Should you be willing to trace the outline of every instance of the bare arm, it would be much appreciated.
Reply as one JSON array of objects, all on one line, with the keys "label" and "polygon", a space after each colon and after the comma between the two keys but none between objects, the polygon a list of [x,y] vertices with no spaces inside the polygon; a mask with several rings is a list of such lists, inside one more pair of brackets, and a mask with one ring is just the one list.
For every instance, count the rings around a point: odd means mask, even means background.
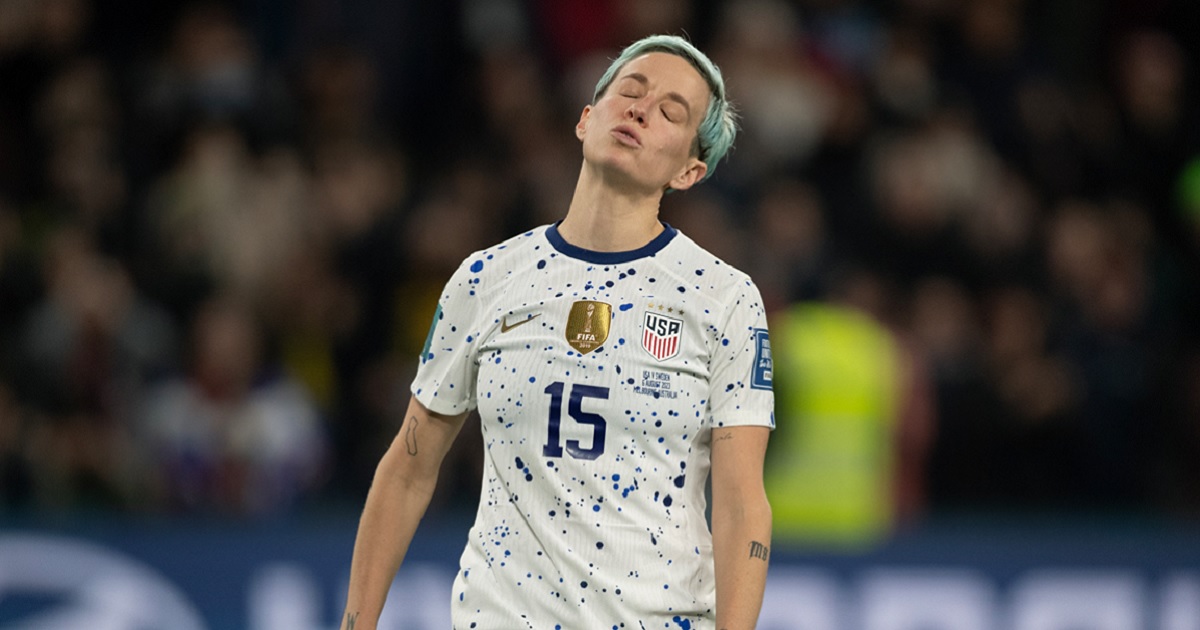
[{"label": "bare arm", "polygon": [[769,433],[767,427],[728,427],[714,430],[712,436],[712,522],[716,584],[718,630],[753,630],[761,608],[767,573],[771,533],[771,509],[763,486],[763,466]]},{"label": "bare arm", "polygon": [[347,603],[341,626],[342,630],[373,630],[376,626],[389,588],[405,556],[419,523],[427,508],[435,488],[441,463],[463,424],[467,414],[450,417],[433,413],[412,397],[401,429],[379,463],[365,503],[354,546]]}]

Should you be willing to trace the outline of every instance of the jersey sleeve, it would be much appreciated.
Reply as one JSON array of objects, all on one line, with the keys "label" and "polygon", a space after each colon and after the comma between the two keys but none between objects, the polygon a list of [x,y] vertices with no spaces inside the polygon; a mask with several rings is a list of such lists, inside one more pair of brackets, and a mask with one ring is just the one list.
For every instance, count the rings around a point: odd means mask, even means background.
[{"label": "jersey sleeve", "polygon": [[480,317],[483,307],[479,289],[479,268],[472,262],[474,255],[462,264],[447,283],[435,311],[416,376],[411,387],[413,395],[427,408],[436,413],[455,415],[475,409],[478,364],[476,360],[476,350],[479,343]]},{"label": "jersey sleeve", "polygon": [[726,314],[725,323],[720,332],[710,364],[709,420],[713,428],[735,426],[760,426],[775,427],[772,358],[765,310],[759,289],[747,278],[731,295]]}]

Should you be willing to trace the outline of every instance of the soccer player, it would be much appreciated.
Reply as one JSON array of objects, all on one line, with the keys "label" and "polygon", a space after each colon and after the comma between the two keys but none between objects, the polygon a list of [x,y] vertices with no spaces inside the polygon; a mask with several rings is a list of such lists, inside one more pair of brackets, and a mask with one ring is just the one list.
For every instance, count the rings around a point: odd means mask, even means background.
[{"label": "soccer player", "polygon": [[[391,585],[435,487],[439,466],[471,408],[479,410],[486,463],[479,506],[453,587],[451,614],[455,630],[704,628],[750,630],[759,615],[767,572],[771,516],[763,485],[763,460],[773,417],[771,358],[762,299],[750,279],[657,218],[661,199],[668,190],[684,191],[709,176],[733,142],[737,127],[719,69],[688,41],[674,36],[651,36],[627,47],[604,74],[575,128],[584,157],[577,185],[565,218],[468,256],[445,287],[423,352],[405,422],[377,469],[357,531],[343,630],[374,628]],[[706,519],[706,483],[711,477],[711,531]]]}]

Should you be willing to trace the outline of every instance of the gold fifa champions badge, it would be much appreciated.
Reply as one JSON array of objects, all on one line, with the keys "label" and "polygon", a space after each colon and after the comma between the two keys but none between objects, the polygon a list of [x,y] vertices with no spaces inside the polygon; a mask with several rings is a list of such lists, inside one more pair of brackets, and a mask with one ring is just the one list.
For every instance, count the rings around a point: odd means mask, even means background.
[{"label": "gold fifa champions badge", "polygon": [[586,354],[600,347],[608,338],[612,314],[611,305],[601,302],[584,300],[575,302],[572,306],[565,331],[566,340],[571,346],[582,354]]}]

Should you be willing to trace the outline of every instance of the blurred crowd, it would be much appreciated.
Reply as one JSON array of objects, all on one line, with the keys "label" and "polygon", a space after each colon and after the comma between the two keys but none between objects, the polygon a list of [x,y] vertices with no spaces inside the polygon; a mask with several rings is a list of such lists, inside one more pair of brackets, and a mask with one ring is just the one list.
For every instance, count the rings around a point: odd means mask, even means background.
[{"label": "blurred crowd", "polygon": [[[262,515],[360,505],[376,463],[400,425],[419,351],[442,284],[467,253],[564,215],[582,158],[571,129],[602,70],[623,45],[654,31],[687,35],[718,62],[744,119],[732,156],[704,186],[667,198],[662,217],[756,279],[774,316],[804,304],[838,305],[870,318],[903,348],[906,431],[895,430],[897,513],[906,518],[944,512],[1104,511],[1184,518],[1200,516],[1200,112],[1200,5],[1187,0],[557,0],[156,2],[152,0],[0,0],[0,513],[72,511]],[[468,425],[448,459],[434,509],[453,509],[476,501],[481,443]]]}]

